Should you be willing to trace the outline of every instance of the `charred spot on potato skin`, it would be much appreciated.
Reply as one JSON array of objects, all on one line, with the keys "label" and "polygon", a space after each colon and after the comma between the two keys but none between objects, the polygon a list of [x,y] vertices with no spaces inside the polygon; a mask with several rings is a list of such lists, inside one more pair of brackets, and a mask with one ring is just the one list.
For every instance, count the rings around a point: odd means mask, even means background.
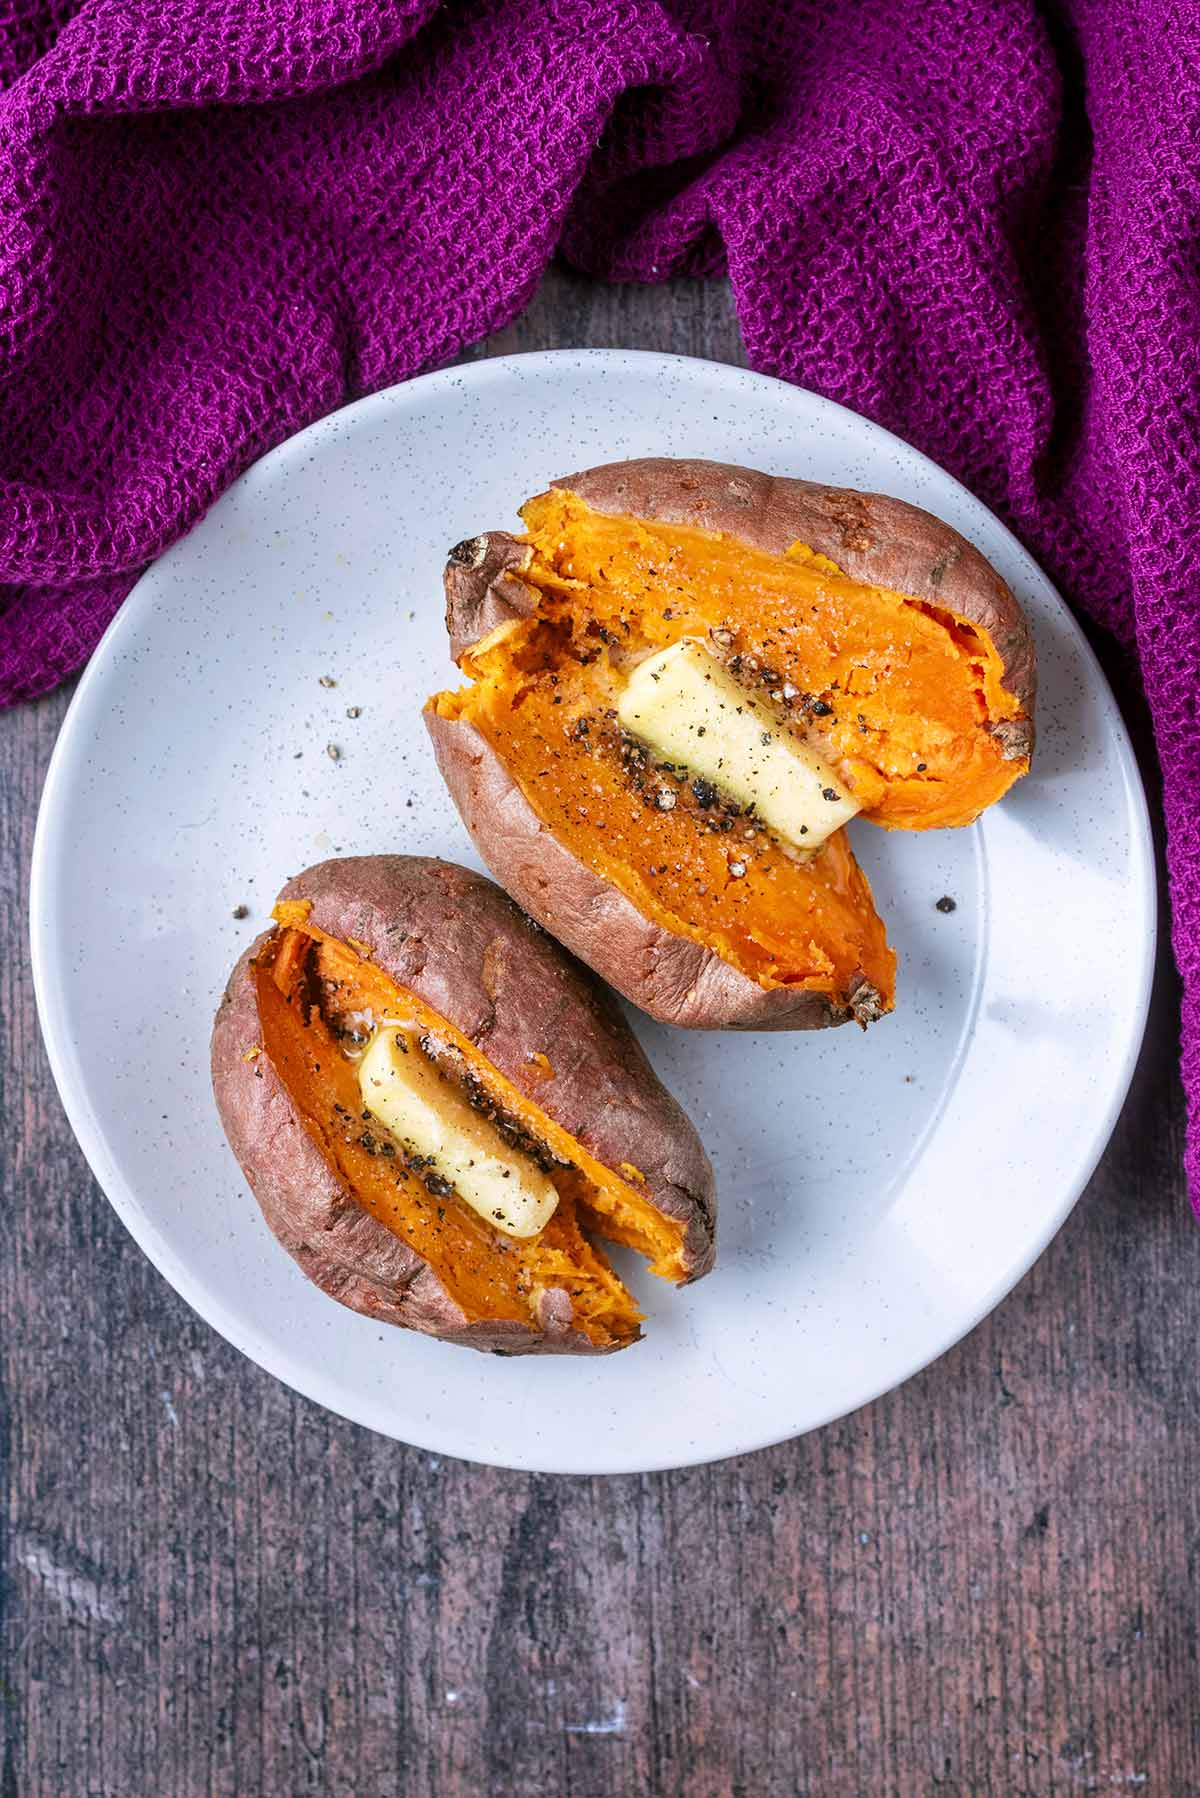
[{"label": "charred spot on potato skin", "polygon": [[850,995],[848,1008],[850,1016],[864,1029],[869,1025],[880,1020],[890,1009],[877,987],[863,978]]},{"label": "charred spot on potato skin", "polygon": [[1028,759],[1032,755],[1034,734],[1032,721],[1027,718],[993,723],[987,727],[992,737],[999,745],[1002,759],[1006,761],[1020,761]]},{"label": "charred spot on potato skin", "polygon": [[449,550],[448,561],[456,567],[475,569],[481,567],[486,559],[489,545],[487,535],[477,536],[459,541]]}]

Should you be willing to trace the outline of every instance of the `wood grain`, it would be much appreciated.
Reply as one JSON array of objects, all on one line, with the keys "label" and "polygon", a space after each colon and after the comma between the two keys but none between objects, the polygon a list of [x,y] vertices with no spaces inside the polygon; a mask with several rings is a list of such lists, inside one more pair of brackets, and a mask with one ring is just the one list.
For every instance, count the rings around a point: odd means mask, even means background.
[{"label": "wood grain", "polygon": [[[26,881],[35,807],[65,694],[0,718],[0,1127],[3,1131],[0,1385],[3,1798],[196,1798],[200,1795],[625,1798],[925,1798],[1130,1792],[1184,1798],[1200,1793],[1196,1598],[1200,1529],[1200,1242],[1179,1177],[1184,1112],[1175,1070],[1176,992],[1164,955],[1146,1050],[1116,1137],[1074,1218],[1017,1291],[957,1349],[901,1390],[826,1431],[746,1459],[659,1477],[568,1480],[487,1471],[398,1447],[323,1413],[244,1361],[192,1315],[136,1250],[90,1178],[59,1109],[37,1033],[25,942]],[[606,289],[555,274],[524,319],[486,351],[575,343],[639,345],[739,361],[737,331],[720,285]],[[1145,719],[1110,658],[1144,750]]]}]

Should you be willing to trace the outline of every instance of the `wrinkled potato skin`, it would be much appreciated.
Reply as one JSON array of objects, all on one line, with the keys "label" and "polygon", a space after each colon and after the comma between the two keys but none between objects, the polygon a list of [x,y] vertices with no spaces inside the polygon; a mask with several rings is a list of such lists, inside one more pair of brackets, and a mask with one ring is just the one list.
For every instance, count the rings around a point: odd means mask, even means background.
[{"label": "wrinkled potato skin", "polygon": [[[505,1076],[610,1168],[630,1161],[647,1176],[643,1191],[662,1212],[685,1223],[684,1258],[692,1280],[709,1271],[714,1256],[715,1198],[711,1166],[693,1127],[656,1077],[609,996],[482,875],[428,857],[378,856],[327,861],[288,881],[279,898],[311,901],[311,922],[334,937],[367,945],[374,963],[457,1026]],[[252,965],[267,932],[238,961],[219,1008],[212,1038],[212,1085],[226,1134],[271,1230],[322,1291],[358,1312],[452,1342],[507,1353],[598,1353],[573,1323],[570,1296],[560,1288],[544,1295],[539,1322],[468,1321],[421,1257],[356,1203],[315,1145],[266,1055],[245,1056],[261,1042]],[[532,1047],[543,1051],[555,1072],[548,1080],[527,1060]]]}]

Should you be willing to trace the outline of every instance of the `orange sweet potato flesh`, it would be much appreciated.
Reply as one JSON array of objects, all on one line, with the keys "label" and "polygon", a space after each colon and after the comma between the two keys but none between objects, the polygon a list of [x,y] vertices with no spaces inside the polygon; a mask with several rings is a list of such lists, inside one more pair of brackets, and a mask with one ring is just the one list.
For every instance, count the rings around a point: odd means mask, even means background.
[{"label": "orange sweet potato flesh", "polygon": [[[550,832],[628,896],[641,914],[709,947],[762,987],[799,986],[839,1001],[853,982],[865,978],[880,996],[880,1009],[891,1009],[896,966],[866,880],[841,832],[815,855],[801,860],[746,822],[732,821],[685,783],[673,788],[673,809],[660,810],[654,797],[661,783],[632,766],[614,716],[625,654],[660,647],[684,633],[709,630],[701,595],[677,611],[660,593],[661,608],[645,592],[637,599],[611,581],[589,582],[588,574],[605,553],[600,541],[610,520],[596,519],[596,531],[574,531],[556,561],[538,559],[524,577],[540,589],[537,614],[468,657],[474,687],[435,701],[443,715],[469,719],[491,744]],[[723,615],[715,598],[707,606],[714,623]],[[749,873],[730,873],[739,862]]]},{"label": "orange sweet potato flesh", "polygon": [[526,536],[491,530],[453,548],[444,574],[450,651],[473,686],[433,696],[424,716],[439,768],[473,840],[499,881],[530,915],[629,999],[663,1022],[691,1028],[810,1029],[853,1019],[864,1026],[893,1007],[895,964],[868,887],[843,834],[805,855],[778,841],[685,769],[671,769],[618,729],[616,701],[633,662],[684,637],[702,642],[752,694],[820,751],[870,820],[887,828],[922,829],[968,824],[1030,767],[1038,670],[1033,637],[1017,597],[974,545],[942,520],[900,499],[704,460],[651,458],[604,465],[564,478],[522,507]]},{"label": "orange sweet potato flesh", "polygon": [[[347,944],[326,936],[310,924],[289,926],[286,906],[279,912],[285,923],[254,966],[263,1051],[321,1154],[363,1209],[417,1251],[468,1324],[495,1319],[536,1319],[539,1292],[561,1286],[572,1294],[575,1328],[597,1349],[617,1347],[638,1337],[639,1312],[615,1273],[579,1225],[638,1248],[667,1279],[685,1277],[679,1262],[682,1228],[643,1200],[632,1183],[621,1181],[498,1072],[454,1026]],[[380,1152],[381,1131],[363,1113],[355,1063],[344,1051],[342,1032],[363,1014],[413,1025],[429,1034],[509,1118],[552,1155],[572,1165],[550,1169],[560,1204],[539,1237],[524,1243],[495,1231],[452,1194],[435,1196],[398,1153]]]},{"label": "orange sweet potato flesh", "polygon": [[[962,615],[885,587],[849,578],[830,559],[798,541],[783,555],[771,554],[728,534],[596,512],[568,491],[556,488],[527,503],[522,513],[535,559],[521,577],[540,590],[539,620],[576,615],[575,634],[585,649],[596,644],[595,624],[613,633],[622,654],[663,648],[682,637],[731,633],[719,652],[748,686],[803,721],[805,735],[838,769],[868,817],[884,826],[923,829],[966,825],[1003,794],[1027,767],[1027,759],[1006,757],[1003,736],[983,727],[1022,717],[1021,700],[1005,686],[1005,662],[986,629]],[[517,660],[520,641],[510,641],[500,653]],[[587,669],[575,690],[588,691]]]},{"label": "orange sweet potato flesh", "polygon": [[1005,722],[1025,717],[1019,700],[1005,685],[1006,663],[984,627],[953,611],[846,575],[828,558],[797,542],[778,555],[725,532],[593,510],[569,490],[554,487],[522,508],[528,533],[518,577],[531,596],[526,616],[502,622],[462,656],[473,687],[434,699],[435,713],[478,729],[551,834],[664,929],[704,944],[762,988],[799,987],[840,1000],[855,981],[868,980],[886,1011],[894,1001],[895,962],[865,879],[842,832],[803,858],[685,783],[670,787],[670,810],[657,805],[662,779],[620,733],[614,711],[630,661],[686,637],[703,640],[755,694],[793,716],[875,823],[914,830],[965,824],[1002,795],[1029,763],[1006,752]]}]

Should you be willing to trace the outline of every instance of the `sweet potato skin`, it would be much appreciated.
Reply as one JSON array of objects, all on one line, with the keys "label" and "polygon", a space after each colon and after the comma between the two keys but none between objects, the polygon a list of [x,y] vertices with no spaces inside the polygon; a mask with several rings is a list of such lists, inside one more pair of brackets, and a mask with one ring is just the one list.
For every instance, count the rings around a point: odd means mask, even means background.
[{"label": "sweet potato skin", "polygon": [[518,578],[532,559],[531,549],[506,533],[492,532],[459,542],[450,552],[445,570],[446,620],[452,655],[456,662],[468,648],[501,624],[532,612],[535,595]]},{"label": "sweet potato skin", "polygon": [[[377,856],[326,861],[289,880],[279,898],[311,902],[311,922],[334,937],[366,945],[375,964],[460,1029],[509,1081],[573,1134],[597,1159],[615,1170],[630,1161],[645,1174],[644,1196],[685,1226],[683,1257],[691,1280],[709,1271],[714,1250],[715,1196],[711,1165],[688,1118],[658,1081],[624,1020],[602,988],[481,875],[429,857]],[[252,964],[267,932],[238,961],[219,1008],[212,1038],[213,1091],[228,1139],[272,1231],[313,1282],[350,1309],[449,1341],[506,1353],[600,1353],[575,1326],[568,1292],[553,1288],[543,1296],[538,1323],[467,1319],[419,1254],[359,1206],[317,1148],[266,1055],[246,1056],[261,1042]],[[548,1056],[551,1078],[528,1060],[532,1042]]]}]

